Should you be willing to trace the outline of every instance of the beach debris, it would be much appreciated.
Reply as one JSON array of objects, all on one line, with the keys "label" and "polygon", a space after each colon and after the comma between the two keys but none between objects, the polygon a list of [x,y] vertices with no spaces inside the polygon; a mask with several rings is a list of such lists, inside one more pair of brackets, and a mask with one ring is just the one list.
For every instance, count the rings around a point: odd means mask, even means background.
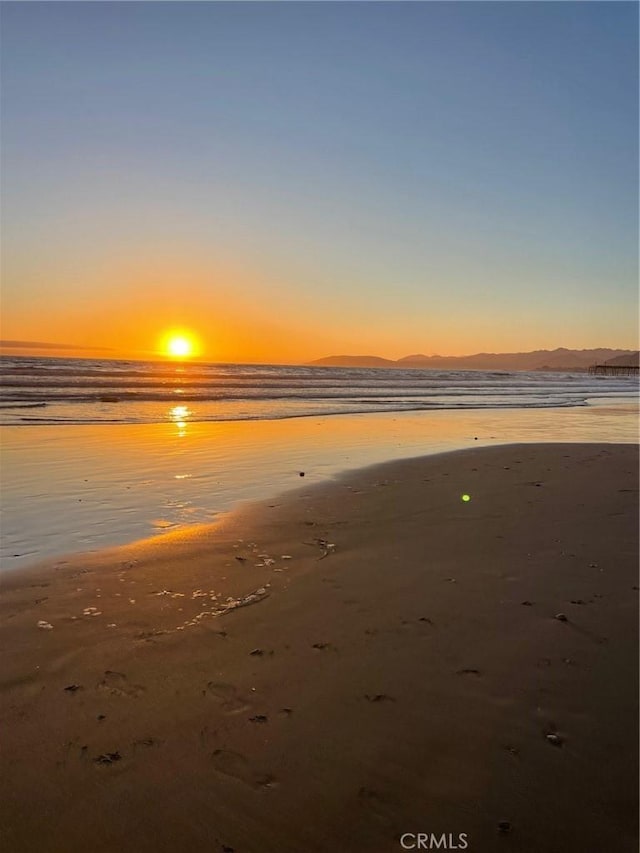
[{"label": "beach debris", "polygon": [[186,597],[184,593],[175,592],[165,589],[163,589],[160,591],[152,593],[155,596],[169,596],[172,598]]},{"label": "beach debris", "polygon": [[422,616],[421,618],[420,616],[418,621],[419,621],[427,623],[431,625],[434,625],[433,620],[428,617]]},{"label": "beach debris", "polygon": [[83,609],[83,615],[93,617],[98,616],[102,614],[102,612],[98,610],[96,606],[90,606]]},{"label": "beach debris", "polygon": [[316,537],[313,542],[309,542],[303,543],[310,546],[317,546],[323,550],[323,554],[317,559],[319,560],[323,559],[328,556],[334,552],[336,547],[335,543],[330,543],[325,539]]},{"label": "beach debris", "polygon": [[498,823],[498,831],[501,833],[508,833],[512,831],[512,826],[510,822],[506,820],[500,820]]},{"label": "beach debris", "polygon": [[200,589],[197,589],[192,592],[192,600],[197,598],[210,596],[208,595],[212,594]]},{"label": "beach debris", "polygon": [[480,670],[479,670],[475,668],[462,668],[464,669],[457,670],[456,674],[461,675],[472,674],[476,675],[480,675]]},{"label": "beach debris", "polygon": [[532,606],[532,602],[528,600],[525,600],[521,602],[522,607],[523,606]]},{"label": "beach debris", "polygon": [[[174,630],[181,631],[188,627],[192,627],[198,624],[205,618],[216,618],[236,609],[256,603],[261,601],[268,597],[269,593],[266,587],[262,587],[239,599],[228,597],[225,603],[221,604],[216,601],[217,596],[212,597],[211,601],[215,601],[215,605],[213,609],[209,611],[204,611],[191,619],[176,627]],[[221,636],[226,636],[226,632],[222,631],[217,632]]]},{"label": "beach debris", "polygon": [[574,600],[570,600],[570,603],[576,605],[585,605],[586,603],[584,600],[580,599],[576,599]]},{"label": "beach debris", "polygon": [[239,555],[236,555],[235,558],[237,561],[243,563],[247,561],[247,558]]},{"label": "beach debris", "polygon": [[589,563],[589,567],[592,568],[596,568],[598,567],[598,563]]},{"label": "beach debris", "polygon": [[255,648],[248,654],[251,656],[262,656],[264,655],[264,651],[260,648]]},{"label": "beach debris", "polygon": [[301,471],[300,473],[299,471],[299,476],[302,477],[306,476],[305,475],[305,472]]},{"label": "beach debris", "polygon": [[93,759],[94,763],[101,765],[110,765],[122,759],[121,754],[117,751],[114,752],[102,754]]},{"label": "beach debris", "polygon": [[564,622],[568,622],[568,617],[563,613],[557,613],[554,618],[559,621]]},{"label": "beach debris", "polygon": [[65,692],[74,693],[78,690],[82,689],[82,686],[74,683],[63,688]]},{"label": "beach debris", "polygon": [[313,649],[323,650],[330,647],[330,643],[321,642],[312,644]]},{"label": "beach debris", "polygon": [[222,844],[221,847],[222,853],[235,853],[235,848],[225,844]]},{"label": "beach debris", "polygon": [[233,610],[253,604],[257,603],[268,597],[269,593],[265,587],[262,587],[238,599],[227,599],[227,603],[212,611],[211,615],[216,616],[222,615]]},{"label": "beach debris", "polygon": [[52,624],[48,622],[43,620],[39,620],[37,623],[37,627],[40,629],[46,630],[50,630],[54,629]]},{"label": "beach debris", "polygon": [[386,694],[365,694],[365,699],[370,702],[377,703],[387,701],[396,701],[394,697]]},{"label": "beach debris", "polygon": [[250,721],[254,723],[264,723],[268,722],[268,718],[267,715],[262,714],[258,714],[249,718],[249,722]]},{"label": "beach debris", "polygon": [[551,744],[557,747],[562,747],[563,743],[564,743],[564,739],[561,735],[556,732],[550,732],[545,735],[546,740]]},{"label": "beach debris", "polygon": [[292,559],[292,556],[290,555],[281,555],[281,559],[284,560],[288,560]]},{"label": "beach debris", "polygon": [[102,720],[106,719],[106,715],[102,714],[98,714],[96,719],[99,721],[104,721]]},{"label": "beach debris", "polygon": [[138,746],[143,746],[147,747],[158,746],[163,742],[156,738],[152,737],[148,737],[134,741],[134,749]]},{"label": "beach debris", "polygon": [[280,710],[280,713],[286,716],[288,716],[292,714],[293,713],[293,709],[288,707],[285,707]]}]

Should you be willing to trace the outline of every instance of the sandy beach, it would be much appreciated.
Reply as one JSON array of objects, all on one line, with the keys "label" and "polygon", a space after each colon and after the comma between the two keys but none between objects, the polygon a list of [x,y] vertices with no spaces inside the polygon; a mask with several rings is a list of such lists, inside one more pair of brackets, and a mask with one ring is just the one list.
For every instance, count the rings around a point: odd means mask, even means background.
[{"label": "sandy beach", "polygon": [[164,538],[6,573],[2,582],[2,767],[0,793],[4,847],[8,853],[147,853],[317,853],[415,849],[421,832],[430,844],[446,835],[446,849],[543,853],[628,852],[637,850],[638,575],[638,447],[612,444],[525,444],[476,449],[390,463],[346,474],[328,484],[310,486],[233,512],[211,527],[169,534]]}]

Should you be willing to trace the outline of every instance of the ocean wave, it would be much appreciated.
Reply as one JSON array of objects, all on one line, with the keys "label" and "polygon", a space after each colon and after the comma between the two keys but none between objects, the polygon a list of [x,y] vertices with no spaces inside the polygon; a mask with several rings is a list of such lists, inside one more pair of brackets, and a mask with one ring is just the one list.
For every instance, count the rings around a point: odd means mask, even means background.
[{"label": "ocean wave", "polygon": [[[528,372],[358,368],[334,368],[313,366],[173,364],[146,362],[16,357],[2,357],[0,384],[0,424],[152,423],[175,420],[194,421],[264,420],[311,416],[430,410],[525,408],[553,408],[589,405],[589,400],[637,401],[639,383],[631,377],[605,379],[584,374]],[[31,411],[42,408],[42,415]]]}]

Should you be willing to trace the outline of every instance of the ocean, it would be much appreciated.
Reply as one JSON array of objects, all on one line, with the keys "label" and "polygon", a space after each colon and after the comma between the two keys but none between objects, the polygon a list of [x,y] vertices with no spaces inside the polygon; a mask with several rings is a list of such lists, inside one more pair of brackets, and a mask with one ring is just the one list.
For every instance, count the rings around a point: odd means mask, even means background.
[{"label": "ocean", "polygon": [[160,423],[164,421],[203,421],[258,420],[309,416],[411,411],[576,407],[604,401],[627,401],[637,399],[638,384],[632,377],[611,378],[579,373],[420,370],[416,369],[344,368],[308,366],[221,364],[13,357],[1,358],[0,424]]},{"label": "ocean", "polygon": [[280,493],[330,479],[357,468],[389,460],[502,443],[541,442],[638,442],[638,379],[591,376],[587,374],[331,368],[308,366],[247,365],[2,357],[0,387],[0,457],[2,481],[0,496],[0,570],[5,571],[73,553],[95,550],[210,522],[242,502],[276,498]]}]

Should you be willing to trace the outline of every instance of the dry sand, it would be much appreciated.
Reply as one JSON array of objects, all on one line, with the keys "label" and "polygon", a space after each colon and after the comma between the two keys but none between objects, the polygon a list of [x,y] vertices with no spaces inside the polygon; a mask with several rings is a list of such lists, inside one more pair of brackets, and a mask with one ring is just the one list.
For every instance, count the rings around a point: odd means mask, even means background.
[{"label": "dry sand", "polygon": [[13,573],[2,583],[2,769],[0,784],[4,851],[182,853],[286,853],[400,851],[402,833],[446,834],[447,848],[475,851],[530,851],[534,853],[620,853],[637,850],[637,655],[638,447],[566,444],[495,447],[398,462],[348,474],[326,486],[313,486],[234,513],[212,528]]}]

